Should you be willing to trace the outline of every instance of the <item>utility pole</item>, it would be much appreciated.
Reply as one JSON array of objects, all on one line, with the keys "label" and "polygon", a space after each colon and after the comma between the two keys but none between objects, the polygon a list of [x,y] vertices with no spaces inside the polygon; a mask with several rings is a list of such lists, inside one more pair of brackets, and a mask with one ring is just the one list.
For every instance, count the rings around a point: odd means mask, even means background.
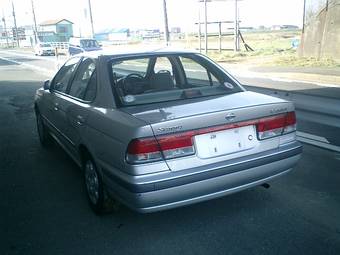
[{"label": "utility pole", "polygon": [[91,29],[92,38],[94,38],[94,29],[93,20],[92,13],[91,0],[88,0],[89,14],[90,15]]},{"label": "utility pole", "polygon": [[200,2],[198,2],[198,30],[199,46],[199,52],[201,53],[202,48],[201,35],[201,13]]},{"label": "utility pole", "polygon": [[[17,46],[20,47],[18,32],[16,20],[14,5],[13,0],[12,2],[12,13],[14,21],[14,26],[16,37],[17,42]],[[14,38],[14,34],[13,32],[13,36]]]},{"label": "utility pole", "polygon": [[239,45],[239,27],[238,10],[238,3],[237,5],[238,0],[235,0],[235,19],[234,23],[235,21],[234,32],[234,51],[239,51],[240,46]]},{"label": "utility pole", "polygon": [[38,35],[37,26],[35,13],[33,0],[31,0],[32,10],[33,17],[34,23],[34,32],[35,44],[37,44],[38,40]]},{"label": "utility pole", "polygon": [[164,31],[165,37],[166,45],[169,46],[169,35],[168,22],[167,11],[166,0],[163,0],[163,7],[164,13],[164,17],[165,33]]},{"label": "utility pole", "polygon": [[5,35],[6,39],[7,49],[9,47],[8,34],[7,30],[5,17],[4,12],[3,10],[2,12],[3,18],[2,19],[4,26]]},{"label": "utility pole", "polygon": [[204,12],[205,18],[204,22],[205,30],[205,54],[207,54],[208,50],[208,38],[207,23],[207,0],[204,0]]},{"label": "utility pole", "polygon": [[304,0],[303,11],[303,18],[302,31],[302,35],[304,33],[305,25],[305,18],[306,4],[306,0]]}]

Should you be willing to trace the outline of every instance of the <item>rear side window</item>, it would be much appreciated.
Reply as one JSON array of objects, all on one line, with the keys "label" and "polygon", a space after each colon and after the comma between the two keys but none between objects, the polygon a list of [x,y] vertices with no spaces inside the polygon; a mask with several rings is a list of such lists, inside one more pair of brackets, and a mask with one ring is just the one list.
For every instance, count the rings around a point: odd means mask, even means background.
[{"label": "rear side window", "polygon": [[66,93],[67,88],[70,80],[73,75],[78,63],[80,60],[79,56],[74,58],[72,58],[66,62],[56,75],[53,81],[53,89],[60,92],[65,93]]},{"label": "rear side window", "polygon": [[169,58],[165,57],[158,57],[155,64],[154,71],[155,73],[164,72],[169,72],[172,76],[173,71],[171,62],[170,62]]},{"label": "rear side window", "polygon": [[206,68],[198,63],[192,59],[187,57],[180,57],[181,62],[185,73],[187,85],[188,84],[192,86],[208,86],[219,85],[220,83],[216,77]]},{"label": "rear side window", "polygon": [[93,101],[95,99],[97,90],[97,73],[95,69],[89,81],[87,88],[86,88],[84,100],[87,101]]},{"label": "rear side window", "polygon": [[73,80],[69,91],[69,95],[80,99],[84,99],[87,89],[90,83],[92,77],[95,71],[95,63],[92,59],[88,58],[87,58],[83,60],[78,69]]},{"label": "rear side window", "polygon": [[121,78],[133,73],[145,77],[147,70],[149,62],[149,58],[139,58],[135,59],[130,59],[122,61],[119,61],[113,64],[112,67],[113,76],[116,78]]}]

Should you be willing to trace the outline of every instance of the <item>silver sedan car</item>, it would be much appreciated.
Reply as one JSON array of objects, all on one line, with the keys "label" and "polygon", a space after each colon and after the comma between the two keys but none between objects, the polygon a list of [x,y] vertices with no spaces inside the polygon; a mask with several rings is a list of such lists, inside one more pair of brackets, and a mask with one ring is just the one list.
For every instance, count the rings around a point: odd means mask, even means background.
[{"label": "silver sedan car", "polygon": [[110,201],[119,201],[134,210],[141,212],[151,212],[178,207],[219,197],[263,184],[290,171],[297,164],[302,152],[302,146],[296,139],[296,118],[293,104],[282,99],[247,91],[228,73],[204,55],[192,52],[164,51],[117,53],[113,54],[103,52],[87,53],[70,58],[60,69],[51,81],[46,81],[41,89],[37,90],[35,98],[35,109],[39,136],[42,145],[47,146],[55,139],[83,170],[88,199],[93,210],[98,213],[102,212]]}]

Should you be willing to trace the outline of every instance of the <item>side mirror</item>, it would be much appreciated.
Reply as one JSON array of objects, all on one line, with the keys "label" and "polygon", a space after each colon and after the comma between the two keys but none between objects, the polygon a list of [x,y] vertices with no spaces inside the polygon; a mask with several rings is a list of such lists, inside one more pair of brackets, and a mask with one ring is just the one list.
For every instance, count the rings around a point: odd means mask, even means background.
[{"label": "side mirror", "polygon": [[45,80],[43,84],[43,89],[45,90],[49,90],[50,88],[50,80]]}]

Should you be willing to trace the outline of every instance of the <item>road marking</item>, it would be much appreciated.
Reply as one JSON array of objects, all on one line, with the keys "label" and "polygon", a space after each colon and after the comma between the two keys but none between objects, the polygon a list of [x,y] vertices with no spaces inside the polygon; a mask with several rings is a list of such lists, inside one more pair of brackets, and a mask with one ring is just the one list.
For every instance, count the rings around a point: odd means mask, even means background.
[{"label": "road marking", "polygon": [[266,75],[261,75],[260,73],[249,71],[229,70],[227,71],[237,77],[250,78],[266,79],[279,82],[292,83],[300,83],[311,84],[316,85],[322,87],[326,87],[339,88],[340,86],[340,85],[336,84],[328,83],[323,83],[311,81],[301,80],[297,80],[285,78],[273,77]]},{"label": "road marking", "polygon": [[55,72],[49,69],[40,67],[33,65],[20,62],[6,58],[2,57],[0,57],[0,59],[17,64],[22,67],[26,67],[34,70],[39,71],[39,74],[43,74],[44,76],[48,76],[48,77],[52,76]]},{"label": "road marking", "polygon": [[299,131],[297,131],[297,136],[302,137],[304,138],[313,140],[329,144],[331,143],[324,137],[319,136],[303,132]]},{"label": "road marking", "polygon": [[271,77],[265,76],[263,76],[268,78],[266,79],[269,79],[273,81],[276,81],[290,83],[304,83],[311,84],[323,87],[327,87],[338,88],[340,87],[340,85],[336,84],[326,83],[322,83],[313,81],[299,80],[294,80],[286,78],[281,78]]},{"label": "road marking", "polygon": [[340,152],[340,147],[338,146],[333,145],[329,144],[326,144],[318,141],[312,140],[306,138],[300,137],[296,138],[301,142],[302,142],[319,147],[333,151]]},{"label": "road marking", "polygon": [[44,60],[52,62],[56,62],[56,56],[54,59],[42,57],[40,56],[30,55],[22,53],[16,53],[12,51],[0,51],[0,53],[8,54],[9,55],[18,56],[22,57],[22,56],[33,59]]},{"label": "road marking", "polygon": [[297,140],[299,140],[301,142],[316,146],[322,148],[327,149],[333,151],[340,152],[340,147],[335,145],[330,144],[328,140],[326,138],[303,132],[299,131],[297,131]]}]

